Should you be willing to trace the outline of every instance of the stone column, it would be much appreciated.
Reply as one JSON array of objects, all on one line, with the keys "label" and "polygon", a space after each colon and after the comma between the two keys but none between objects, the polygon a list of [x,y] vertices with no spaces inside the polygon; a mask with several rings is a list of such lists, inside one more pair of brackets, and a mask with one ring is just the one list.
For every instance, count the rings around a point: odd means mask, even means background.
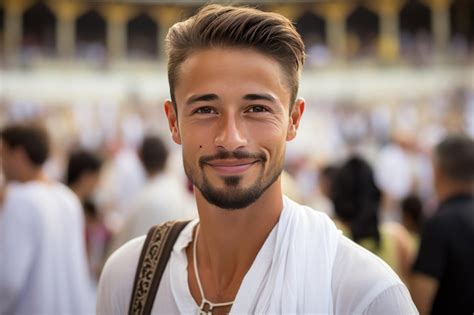
[{"label": "stone column", "polygon": [[315,10],[320,13],[320,15],[324,17],[326,21],[326,28],[328,45],[337,63],[344,62],[346,57],[347,38],[346,29],[346,18],[353,9],[353,5],[347,1],[335,1],[333,2],[328,2],[316,5]]},{"label": "stone column", "polygon": [[8,66],[16,66],[19,64],[21,55],[21,47],[23,34],[22,25],[22,16],[27,6],[31,4],[31,1],[27,0],[5,0],[4,7],[5,16],[4,45],[4,52],[6,64]]},{"label": "stone column", "polygon": [[158,59],[165,60],[166,56],[165,47],[165,42],[166,36],[170,27],[175,23],[186,17],[187,8],[183,7],[171,6],[161,6],[156,8],[150,12],[150,16],[152,17],[159,28],[157,38],[157,45]]},{"label": "stone column", "polygon": [[279,4],[277,5],[273,5],[268,7],[269,11],[281,14],[293,22],[295,22],[300,16],[303,13],[304,7],[300,5],[296,4]]},{"label": "stone column", "polygon": [[64,59],[69,59],[75,57],[76,43],[76,18],[85,10],[85,6],[77,1],[71,1],[64,0],[60,1],[52,1],[50,4],[51,9],[55,12],[57,20],[56,41],[56,47],[59,58]]},{"label": "stone column", "polygon": [[369,7],[378,13],[380,20],[380,27],[378,47],[378,54],[381,61],[388,62],[393,62],[399,59],[400,53],[399,15],[399,13],[406,0],[374,0],[368,3]]},{"label": "stone column", "polygon": [[110,5],[105,5],[101,11],[107,22],[107,50],[109,59],[111,62],[122,60],[126,57],[127,47],[127,22],[129,19],[135,12],[133,8],[129,6],[121,4],[108,4]]},{"label": "stone column", "polygon": [[432,30],[434,39],[435,51],[435,56],[438,60],[446,58],[447,50],[449,45],[450,29],[450,15],[449,11],[450,5],[451,0],[424,0],[430,6],[431,10],[431,16]]}]

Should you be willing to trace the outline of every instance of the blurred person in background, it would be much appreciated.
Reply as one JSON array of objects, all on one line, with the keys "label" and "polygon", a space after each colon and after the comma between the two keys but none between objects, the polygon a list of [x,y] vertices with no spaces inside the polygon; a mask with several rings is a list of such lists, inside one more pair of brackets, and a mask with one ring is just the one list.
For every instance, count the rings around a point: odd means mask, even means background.
[{"label": "blurred person in background", "polygon": [[352,156],[335,173],[331,188],[331,198],[334,204],[337,226],[342,230],[343,234],[350,238],[360,245],[369,250],[381,258],[400,275],[403,281],[408,282],[410,268],[415,251],[411,245],[408,232],[400,224],[379,224],[379,218],[381,203],[381,193],[375,182],[372,168],[362,157]]},{"label": "blurred person in background", "polygon": [[434,216],[427,220],[423,228],[418,256],[413,267],[413,277],[411,287],[414,300],[421,314],[472,314],[474,310],[474,140],[464,135],[449,135],[435,147],[433,158],[434,184],[436,196],[439,203],[438,209]]},{"label": "blurred person in background", "polygon": [[109,251],[113,251],[128,241],[139,236],[146,234],[150,228],[154,225],[173,220],[185,220],[197,217],[197,213],[193,207],[192,196],[187,191],[185,181],[181,182],[177,176],[173,174],[169,174],[166,169],[169,153],[168,149],[162,139],[157,136],[151,135],[145,137],[138,150],[138,155],[140,160],[147,175],[147,181],[145,185],[133,199],[129,213],[125,220],[122,228],[115,237],[112,245]]},{"label": "blurred person in background", "polygon": [[375,163],[375,178],[377,185],[382,189],[382,200],[383,210],[381,214],[382,221],[392,221],[401,222],[402,216],[399,206],[402,199],[411,194],[416,193],[421,195],[431,187],[431,172],[429,163],[429,159],[421,153],[414,135],[417,131],[397,130],[393,136],[393,141],[381,148]]},{"label": "blurred person in background", "polygon": [[99,156],[91,152],[84,150],[76,150],[78,151],[71,152],[68,159],[66,175],[66,183],[77,196],[82,203],[91,200],[99,182],[101,166],[102,166],[102,161]]},{"label": "blurred person in background", "polygon": [[78,150],[70,153],[67,166],[66,175],[66,183],[77,196],[81,202],[84,211],[86,227],[85,233],[86,237],[86,247],[90,271],[97,281],[103,264],[104,263],[106,250],[110,239],[110,233],[105,225],[93,199],[93,195],[95,194],[99,181],[102,164],[102,159],[96,154],[86,150]]},{"label": "blurred person in background", "polygon": [[423,204],[421,200],[418,196],[414,194],[410,194],[404,198],[401,202],[402,218],[402,224],[407,230],[410,234],[413,245],[418,251],[419,241],[419,236],[421,232],[422,226],[424,219],[423,208]]},{"label": "blurred person in background", "polygon": [[106,223],[108,228],[115,233],[120,230],[131,208],[131,196],[135,196],[145,184],[146,176],[138,156],[137,149],[143,138],[142,131],[141,121],[132,117],[125,122],[120,127],[120,132],[114,140],[106,143],[106,153],[107,157],[104,164],[96,199],[99,206],[104,212]]},{"label": "blurred person in background", "polygon": [[0,211],[0,314],[82,314],[91,312],[92,297],[90,276],[88,271],[84,240],[84,219],[79,200],[67,187],[46,177],[42,168],[48,157],[50,145],[47,133],[43,128],[32,125],[22,125],[16,124],[7,126],[1,132],[1,159],[3,172],[7,183],[6,192]]},{"label": "blurred person in background", "polygon": [[332,165],[326,165],[319,170],[316,190],[312,198],[309,203],[313,209],[326,213],[328,216],[333,217],[334,215],[334,208],[331,198],[330,200],[331,192],[331,188],[334,177],[337,171],[337,167]]}]

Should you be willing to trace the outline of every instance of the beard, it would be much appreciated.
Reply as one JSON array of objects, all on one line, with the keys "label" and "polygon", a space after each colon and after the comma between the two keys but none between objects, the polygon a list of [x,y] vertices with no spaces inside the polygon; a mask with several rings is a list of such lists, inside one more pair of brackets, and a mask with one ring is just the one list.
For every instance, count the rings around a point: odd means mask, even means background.
[{"label": "beard", "polygon": [[[279,177],[283,169],[283,159],[274,167],[270,168],[269,173],[265,174],[265,166],[267,159],[263,153],[252,154],[244,151],[222,151],[212,156],[204,156],[199,159],[199,166],[202,179],[198,180],[198,176],[186,162],[184,162],[185,173],[195,187],[197,187],[206,200],[211,204],[226,210],[233,210],[245,208],[257,201],[261,196]],[[224,188],[216,188],[209,180],[204,171],[207,162],[218,159],[242,159],[247,158],[252,159],[256,159],[257,163],[261,163],[261,171],[257,178],[256,182],[249,187],[245,188],[239,187],[242,180],[243,176],[220,176],[224,183]]]}]

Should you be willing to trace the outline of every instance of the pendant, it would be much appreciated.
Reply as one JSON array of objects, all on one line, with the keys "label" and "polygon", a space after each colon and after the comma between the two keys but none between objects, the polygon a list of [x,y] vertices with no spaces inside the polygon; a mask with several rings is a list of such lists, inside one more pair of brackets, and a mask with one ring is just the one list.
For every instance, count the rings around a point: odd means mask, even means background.
[{"label": "pendant", "polygon": [[212,315],[213,305],[213,304],[205,299],[202,299],[200,306],[199,305],[198,315]]}]

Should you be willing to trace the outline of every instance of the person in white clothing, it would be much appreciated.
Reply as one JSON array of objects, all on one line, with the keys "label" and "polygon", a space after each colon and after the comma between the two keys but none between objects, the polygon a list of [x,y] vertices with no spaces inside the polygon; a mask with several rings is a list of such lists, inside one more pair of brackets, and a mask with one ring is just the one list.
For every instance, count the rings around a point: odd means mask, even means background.
[{"label": "person in white clothing", "polygon": [[87,266],[84,238],[84,220],[79,200],[65,185],[47,179],[42,171],[42,165],[47,160],[49,147],[47,133],[41,127],[21,125],[11,125],[4,128],[0,133],[2,169],[7,182],[6,190],[0,209],[0,314],[90,314],[94,309],[93,289]]},{"label": "person in white clothing", "polygon": [[166,165],[169,153],[167,148],[163,141],[157,136],[150,135],[144,138],[138,152],[140,159],[148,178],[147,182],[134,199],[132,203],[130,212],[126,219],[122,228],[119,233],[115,236],[111,249],[114,250],[133,238],[146,234],[153,225],[179,219],[183,220],[196,218],[197,214],[193,207],[191,195],[186,190],[186,183],[166,172]]},{"label": "person in white clothing", "polygon": [[[193,184],[199,218],[189,223],[179,235],[168,260],[151,310],[153,314],[199,313],[204,314],[300,313],[305,314],[413,314],[417,312],[406,288],[392,270],[378,258],[341,235],[332,222],[326,215],[295,203],[282,194],[281,179],[286,143],[295,138],[305,106],[304,100],[297,97],[299,76],[304,60],[304,44],[292,23],[281,15],[250,8],[215,5],[207,5],[192,17],[171,27],[167,36],[168,70],[171,98],[164,105],[173,140],[182,146],[184,170]],[[144,236],[128,242],[109,258],[100,280],[97,309],[97,314],[125,314],[129,308],[137,263],[144,243]]]}]

